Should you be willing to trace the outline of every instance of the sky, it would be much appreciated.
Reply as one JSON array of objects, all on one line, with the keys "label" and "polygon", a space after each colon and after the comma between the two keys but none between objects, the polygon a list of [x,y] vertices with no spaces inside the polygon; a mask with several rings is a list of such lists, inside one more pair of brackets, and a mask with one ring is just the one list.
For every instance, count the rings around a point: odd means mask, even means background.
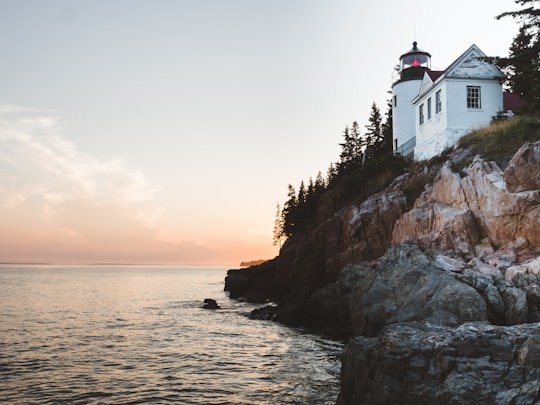
[{"label": "sky", "polygon": [[0,0],[0,262],[33,262],[63,264],[113,263],[191,265],[238,265],[242,260],[267,259],[279,254],[272,241],[276,207],[287,199],[287,184],[298,185],[338,161],[343,130],[354,121],[366,125],[373,101],[385,112],[395,65],[416,39],[420,48],[432,54],[432,69],[444,69],[475,42],[488,56],[506,56],[519,24],[509,18],[496,21],[495,15],[517,8],[512,0],[469,1],[415,0],[144,0]]}]

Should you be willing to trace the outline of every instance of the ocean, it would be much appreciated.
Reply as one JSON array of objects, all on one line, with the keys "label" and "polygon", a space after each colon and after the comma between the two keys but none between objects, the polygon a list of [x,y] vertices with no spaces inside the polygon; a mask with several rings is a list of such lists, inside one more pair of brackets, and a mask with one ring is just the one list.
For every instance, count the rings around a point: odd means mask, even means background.
[{"label": "ocean", "polygon": [[[229,299],[223,288],[227,268],[140,266],[45,266],[1,265],[0,270],[0,402],[11,404],[254,404],[334,404],[338,394],[341,344],[269,321],[251,320],[246,316],[255,306]],[[202,309],[204,298],[214,298],[221,307],[218,311]]]}]

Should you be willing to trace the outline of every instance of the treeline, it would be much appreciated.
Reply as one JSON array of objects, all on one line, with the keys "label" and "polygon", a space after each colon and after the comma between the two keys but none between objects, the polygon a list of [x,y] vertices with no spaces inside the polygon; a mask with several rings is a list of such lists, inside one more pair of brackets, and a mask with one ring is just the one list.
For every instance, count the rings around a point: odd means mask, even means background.
[{"label": "treeline", "polygon": [[287,201],[281,206],[277,204],[273,244],[281,246],[282,241],[298,232],[305,230],[314,225],[317,207],[320,198],[327,190],[337,188],[349,177],[358,177],[358,172],[385,156],[392,155],[392,111],[390,101],[383,121],[380,110],[375,103],[372,104],[368,124],[363,132],[356,121],[344,129],[339,161],[330,165],[325,176],[319,171],[315,178],[311,177],[307,182],[302,180],[297,190],[292,184],[288,185]]},{"label": "treeline", "polygon": [[240,266],[243,267],[249,267],[262,264],[268,261],[268,259],[256,259],[258,260],[254,260],[244,261],[240,262]]}]

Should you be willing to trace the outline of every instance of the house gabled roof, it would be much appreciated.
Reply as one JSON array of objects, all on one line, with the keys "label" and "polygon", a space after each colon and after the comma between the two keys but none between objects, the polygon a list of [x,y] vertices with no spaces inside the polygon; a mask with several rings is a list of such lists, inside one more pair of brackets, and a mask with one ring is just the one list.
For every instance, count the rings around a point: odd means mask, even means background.
[{"label": "house gabled roof", "polygon": [[474,44],[473,44],[444,71],[444,76],[450,78],[465,78],[488,79],[498,79],[504,76],[501,70],[495,65],[487,60],[486,61],[487,55]]},{"label": "house gabled roof", "polygon": [[467,79],[499,79],[504,76],[501,70],[491,62],[486,59],[487,55],[474,44],[473,44],[448,67],[443,71],[427,71],[424,76],[422,84],[418,95],[412,101],[414,105],[421,97],[432,89],[435,85],[444,80],[452,78]]}]

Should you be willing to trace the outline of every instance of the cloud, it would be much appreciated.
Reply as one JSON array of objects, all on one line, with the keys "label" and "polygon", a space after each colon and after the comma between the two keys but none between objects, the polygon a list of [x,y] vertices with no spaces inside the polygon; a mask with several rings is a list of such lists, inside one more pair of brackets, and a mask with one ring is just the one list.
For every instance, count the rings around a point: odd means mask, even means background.
[{"label": "cloud", "polygon": [[158,190],[144,173],[133,169],[121,158],[103,160],[84,152],[67,138],[57,113],[10,105],[0,105],[0,262],[21,262],[85,263],[102,262],[183,264],[213,264],[234,263],[245,259],[243,252],[247,247],[251,252],[261,248],[252,241],[246,247],[229,232],[226,239],[216,239],[216,229],[210,229],[215,240],[188,240],[201,237],[193,234],[185,235],[186,229],[169,229],[156,197]]},{"label": "cloud", "polygon": [[121,158],[107,161],[100,160],[79,150],[77,146],[63,137],[61,125],[53,112],[43,112],[23,107],[0,105],[0,204],[13,208],[36,196],[40,197],[43,202],[42,208],[44,213],[51,216],[59,215],[59,209],[63,204],[79,202],[96,207],[114,207],[125,216],[142,221],[151,226],[159,216],[161,211],[153,202],[156,190],[143,173],[129,169]]}]

